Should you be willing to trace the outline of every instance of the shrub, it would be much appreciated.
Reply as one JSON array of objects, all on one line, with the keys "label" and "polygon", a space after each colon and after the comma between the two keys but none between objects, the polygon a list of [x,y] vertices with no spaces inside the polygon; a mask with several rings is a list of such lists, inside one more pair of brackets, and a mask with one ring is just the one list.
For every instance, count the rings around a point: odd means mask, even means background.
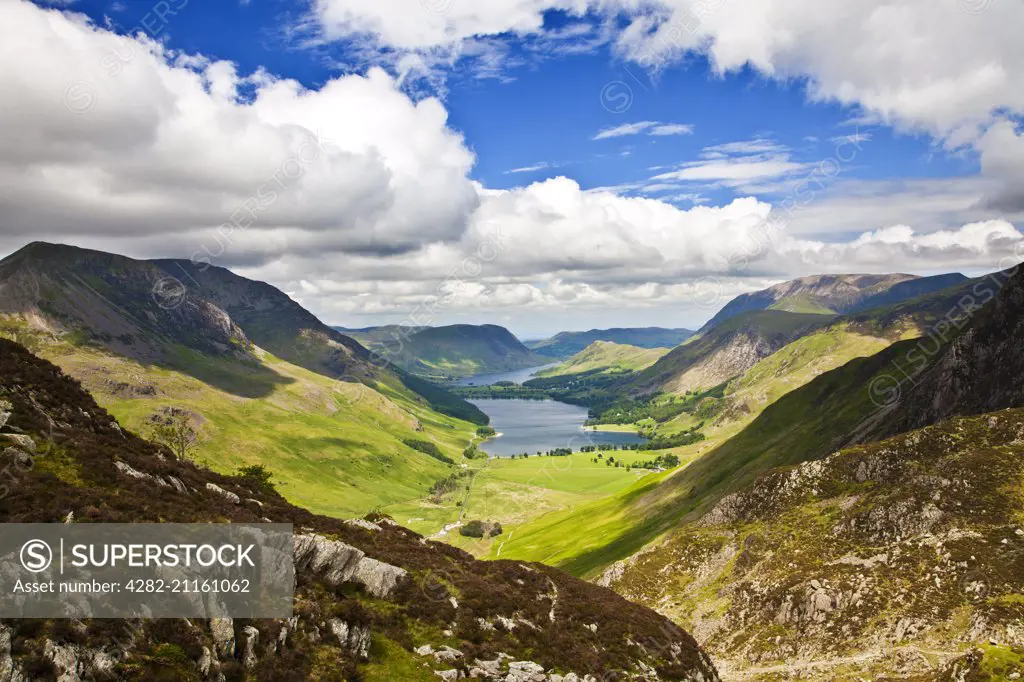
[{"label": "shrub", "polygon": [[239,468],[236,475],[246,483],[264,492],[270,492],[274,490],[271,472],[261,464],[258,464]]},{"label": "shrub", "polygon": [[485,530],[484,523],[478,520],[474,520],[469,522],[460,528],[460,534],[464,536],[480,539],[484,538]]}]

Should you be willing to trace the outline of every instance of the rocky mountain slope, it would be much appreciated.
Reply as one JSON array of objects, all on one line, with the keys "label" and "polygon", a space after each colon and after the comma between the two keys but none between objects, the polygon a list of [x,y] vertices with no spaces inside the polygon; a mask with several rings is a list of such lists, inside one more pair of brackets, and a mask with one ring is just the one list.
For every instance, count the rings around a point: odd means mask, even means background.
[{"label": "rocky mountain slope", "polygon": [[815,679],[858,679],[883,673],[903,679],[1011,679],[1024,673],[1024,563],[1024,395],[1019,386],[1024,366],[1017,339],[1024,324],[1024,274],[1012,269],[973,284],[973,297],[958,299],[924,336],[896,344],[871,357],[853,361],[782,397],[741,433],[722,444],[637,503],[639,509],[670,505],[680,522],[666,536],[605,573],[603,583],[675,617],[724,660],[727,677],[769,679],[786,674]]},{"label": "rocky mountain slope", "polygon": [[1009,406],[1024,405],[1024,353],[1020,341],[1024,336],[1024,281],[1017,268],[981,279],[960,298],[958,307],[933,326],[932,332],[908,349],[901,362],[889,375],[894,381],[880,381],[875,387],[885,391],[885,405],[877,419],[878,426],[857,434],[861,441],[933,424],[954,415],[978,414]]},{"label": "rocky mountain slope", "polygon": [[953,274],[925,277],[901,274],[888,275],[822,275],[806,277],[778,284],[758,292],[740,295],[731,301],[700,330],[702,334],[727,320],[745,312],[771,309],[795,312],[808,312],[846,314],[883,306],[889,306],[904,300],[921,296],[961,284],[967,279],[963,275]]},{"label": "rocky mountain slope", "polygon": [[679,328],[673,329],[651,327],[649,328],[616,328],[600,330],[596,329],[583,332],[562,332],[548,339],[526,343],[530,348],[540,355],[551,358],[567,358],[580,352],[595,341],[608,342],[650,349],[657,348],[673,348],[681,344],[695,333],[691,330]]},{"label": "rocky mountain slope", "polygon": [[1011,410],[976,417],[959,418],[881,442],[847,449],[824,459],[766,472],[747,488],[723,498],[707,513],[605,573],[600,583],[662,612],[690,629],[721,665],[726,679],[777,679],[781,676],[823,680],[894,679],[950,679],[954,668],[974,670],[979,676],[959,679],[1011,679],[1024,673],[1024,442],[1024,410]]},{"label": "rocky mountain slope", "polygon": [[710,388],[741,374],[789,343],[825,325],[831,318],[831,314],[792,313],[783,311],[765,310],[739,314],[719,324],[687,343],[676,348],[630,380],[624,390],[635,394],[656,391],[680,394],[690,391]]},{"label": "rocky mountain slope", "polygon": [[277,493],[249,478],[224,476],[175,459],[170,453],[121,428],[75,381],[15,343],[0,338],[0,441],[4,463],[18,473],[0,497],[0,522],[281,522],[295,525],[298,581],[294,617],[288,620],[62,621],[0,619],[0,679],[243,680],[453,680],[468,677],[487,680],[596,680],[614,672],[616,679],[717,681],[714,666],[690,636],[668,620],[602,589],[542,565],[505,561],[483,563],[454,548],[429,541],[380,517],[348,522],[316,516],[285,502]]},{"label": "rocky mountain slope", "polygon": [[494,373],[537,366],[547,361],[522,344],[509,330],[497,325],[475,325],[459,324],[439,327],[426,327],[416,330],[394,326],[390,328],[373,328],[360,332],[360,336],[371,350],[405,370],[419,375],[440,378],[461,377],[481,373]]}]

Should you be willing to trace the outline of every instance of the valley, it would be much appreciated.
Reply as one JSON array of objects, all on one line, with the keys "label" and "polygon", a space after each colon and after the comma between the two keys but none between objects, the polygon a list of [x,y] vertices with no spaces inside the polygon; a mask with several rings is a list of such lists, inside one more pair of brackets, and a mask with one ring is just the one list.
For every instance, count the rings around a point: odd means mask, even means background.
[{"label": "valley", "polygon": [[[971,636],[965,614],[980,613],[980,603],[959,601],[943,586],[964,577],[963,561],[949,559],[931,573],[954,629],[935,629],[934,618],[909,619],[907,585],[887,573],[865,578],[864,569],[926,572],[924,549],[936,523],[973,524],[965,537],[950,529],[936,541],[942,551],[988,557],[979,544],[957,542],[1012,530],[1024,502],[1010,486],[968,521],[967,497],[925,499],[938,479],[973,486],[969,463],[979,456],[1014,481],[1016,412],[984,413],[1024,404],[1018,384],[1000,374],[998,366],[1015,367],[1019,357],[1006,334],[1024,321],[1023,287],[1011,271],[983,279],[856,279],[866,287],[857,295],[805,283],[750,299],[672,348],[635,346],[598,338],[567,358],[531,352],[503,327],[466,325],[418,330],[428,338],[402,350],[403,362],[382,361],[385,341],[406,333],[395,326],[355,331],[367,345],[323,324],[281,292],[218,269],[190,273],[199,288],[172,307],[146,311],[146,290],[167,273],[168,261],[145,262],[49,245],[34,245],[0,263],[0,334],[61,367],[128,429],[158,438],[160,424],[183,418],[193,437],[180,458],[228,478],[258,466],[283,498],[316,514],[349,520],[369,513],[484,561],[537,562],[616,590],[693,631],[726,673],[740,679],[768,679],[780,669],[850,674],[916,667],[900,658],[903,648],[880,645],[858,609],[884,609],[889,630],[923,634],[915,650],[942,651],[932,667],[959,665],[967,651],[952,640]],[[935,349],[893,402],[876,385],[933,340]],[[992,633],[1017,612],[1012,579],[987,611]],[[980,561],[1005,566],[1010,559],[999,554]],[[861,310],[859,302],[881,300],[886,304]],[[847,646],[827,646],[839,631]],[[884,460],[896,450],[900,465]],[[749,608],[762,615],[748,624]],[[897,434],[925,428],[909,439]]]}]

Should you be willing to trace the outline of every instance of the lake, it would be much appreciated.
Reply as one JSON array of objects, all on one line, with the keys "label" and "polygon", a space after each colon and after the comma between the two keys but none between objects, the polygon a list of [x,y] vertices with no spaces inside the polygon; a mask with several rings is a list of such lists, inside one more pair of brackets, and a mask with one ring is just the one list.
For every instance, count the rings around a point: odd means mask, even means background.
[{"label": "lake", "polygon": [[458,379],[452,382],[450,385],[457,386],[481,386],[494,384],[503,381],[509,381],[520,384],[531,378],[539,371],[552,367],[558,366],[559,362],[549,364],[504,372],[484,374],[478,374]]},{"label": "lake", "polygon": [[639,443],[646,441],[633,433],[584,430],[583,425],[588,415],[586,408],[551,400],[489,399],[470,400],[491,418],[491,425],[501,436],[483,443],[480,448],[490,455],[502,457],[566,447],[578,451],[581,447],[589,445],[617,445]]}]

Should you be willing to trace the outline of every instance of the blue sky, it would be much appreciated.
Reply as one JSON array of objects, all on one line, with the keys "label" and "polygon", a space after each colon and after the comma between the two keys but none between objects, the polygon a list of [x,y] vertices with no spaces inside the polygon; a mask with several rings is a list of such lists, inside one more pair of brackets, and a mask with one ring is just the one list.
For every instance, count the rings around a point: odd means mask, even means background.
[{"label": "blue sky", "polygon": [[[499,322],[526,336],[597,326],[697,326],[733,295],[799,276],[827,272],[985,272],[1015,256],[1024,212],[1024,75],[1015,32],[1022,10],[1011,3],[965,0],[936,8],[924,0],[841,2],[824,9],[810,1],[655,0],[640,9],[628,0],[351,0],[133,3],[68,0],[50,6],[16,0],[1,33],[0,85],[13,103],[0,122],[22,134],[2,140],[9,161],[0,174],[0,208],[11,218],[0,233],[0,252],[12,251],[33,236],[141,256],[197,257],[279,286],[331,323],[353,326],[401,322],[427,306],[431,323]],[[286,184],[279,175],[309,137],[326,141]],[[488,239],[501,243],[500,257],[473,264]],[[273,178],[276,198],[253,210],[253,198]],[[126,46],[132,55],[107,73],[111,53]],[[775,225],[770,241],[760,244],[759,225]],[[710,278],[719,292],[709,304],[703,292]],[[901,21],[916,26],[910,40]]]},{"label": "blue sky", "polygon": [[[583,54],[550,55],[527,52],[512,39],[508,48],[523,60],[487,78],[458,66],[445,73],[443,90],[417,88],[416,96],[443,95],[453,128],[463,133],[478,158],[471,177],[492,188],[509,188],[558,175],[572,177],[585,189],[613,186],[630,195],[639,193],[622,186],[643,182],[674,165],[699,160],[704,147],[760,138],[778,144],[795,163],[817,163],[833,154],[836,138],[860,133],[871,138],[864,146],[870,150],[843,171],[844,178],[882,179],[951,177],[978,173],[978,161],[973,153],[948,154],[938,149],[930,136],[857,123],[854,109],[834,103],[808,103],[804,80],[769,80],[748,67],[736,73],[716,74],[704,55],[654,71],[616,57],[608,44]],[[296,27],[302,23],[302,12],[292,3],[272,1],[189,3],[164,22],[150,4],[82,1],[72,7],[121,31],[141,27],[175,49],[234,61],[243,73],[262,68],[315,89],[341,72],[363,70],[367,65],[349,43],[307,45]],[[600,130],[645,121],[691,126],[692,134],[654,136],[645,133],[593,140]],[[751,193],[727,188],[708,188],[696,183],[691,191],[661,191],[660,196],[700,195],[699,201],[722,202]],[[552,30],[584,23],[554,10],[546,14],[545,27]],[[674,203],[692,206],[692,199],[677,198]]]}]

